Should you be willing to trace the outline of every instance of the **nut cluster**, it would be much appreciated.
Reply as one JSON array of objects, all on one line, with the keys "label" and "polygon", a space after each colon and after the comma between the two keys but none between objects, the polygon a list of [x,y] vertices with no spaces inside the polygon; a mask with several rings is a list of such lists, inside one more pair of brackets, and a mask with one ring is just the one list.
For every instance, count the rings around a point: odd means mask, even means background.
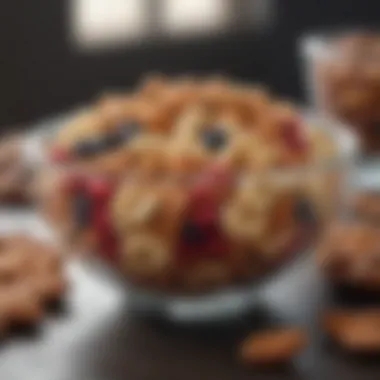
[{"label": "nut cluster", "polygon": [[66,281],[63,272],[62,262],[58,253],[54,248],[40,241],[30,237],[24,236],[8,236],[0,238],[0,327],[3,333],[10,327],[15,324],[36,324],[42,320],[48,304],[59,299],[64,295],[66,288]]}]

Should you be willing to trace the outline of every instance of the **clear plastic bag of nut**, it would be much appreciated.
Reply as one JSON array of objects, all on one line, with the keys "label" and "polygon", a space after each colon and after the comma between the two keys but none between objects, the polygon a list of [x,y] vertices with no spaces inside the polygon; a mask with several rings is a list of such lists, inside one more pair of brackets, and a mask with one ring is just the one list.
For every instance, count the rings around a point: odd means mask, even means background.
[{"label": "clear plastic bag of nut", "polygon": [[300,49],[304,64],[304,73],[306,88],[309,97],[309,101],[317,111],[352,126],[357,130],[361,138],[365,153],[371,155],[380,153],[380,116],[379,112],[380,104],[380,53],[380,36],[379,31],[361,30],[353,30],[321,33],[307,36],[300,40]]}]

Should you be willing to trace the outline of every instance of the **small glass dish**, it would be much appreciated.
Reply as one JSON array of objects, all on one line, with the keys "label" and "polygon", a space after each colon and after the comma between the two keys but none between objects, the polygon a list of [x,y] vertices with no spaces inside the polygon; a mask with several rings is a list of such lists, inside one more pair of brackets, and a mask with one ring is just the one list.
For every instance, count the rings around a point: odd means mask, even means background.
[{"label": "small glass dish", "polygon": [[[250,311],[257,301],[259,290],[293,266],[302,252],[313,246],[323,228],[339,213],[349,192],[348,182],[359,148],[358,139],[350,129],[324,118],[308,115],[302,119],[309,129],[309,133],[320,133],[333,143],[334,153],[327,158],[306,165],[261,172],[245,171],[225,171],[216,166],[216,171],[205,169],[190,178],[157,176],[150,179],[142,178],[135,172],[126,174],[122,182],[114,183],[106,176],[99,177],[70,166],[63,166],[47,163],[46,175],[48,184],[44,191],[39,192],[41,211],[64,242],[74,242],[75,249],[89,251],[89,261],[95,268],[126,285],[130,309],[141,315],[154,315],[178,322],[206,322],[232,319]],[[145,268],[141,272],[138,265],[152,265],[160,269],[166,261],[165,251],[160,245],[162,240],[150,240],[151,235],[140,235],[140,240],[134,240],[135,247],[142,247],[137,260],[119,252],[131,240],[128,234],[114,234],[115,218],[111,223],[109,210],[124,217],[139,201],[138,197],[131,203],[115,203],[115,193],[109,189],[116,187],[120,194],[122,185],[127,192],[134,187],[138,196],[148,191],[142,203],[141,219],[156,208],[151,207],[152,197],[159,193],[166,206],[162,209],[163,213],[170,211],[177,192],[170,193],[174,189],[196,192],[198,184],[208,183],[207,190],[213,190],[203,201],[177,213],[170,231],[175,231],[181,243],[185,239],[190,246],[173,249],[176,256],[181,255],[180,264],[169,265],[157,276]],[[216,226],[212,207],[224,190],[237,195],[242,188],[248,190],[248,202],[255,203],[256,213],[251,214],[244,204],[237,214],[228,212],[228,203],[224,197],[218,206]],[[198,209],[204,227],[185,226],[182,221],[184,211],[193,215]],[[92,222],[87,226],[80,211],[89,207],[89,200],[93,202],[91,207]],[[255,227],[265,219],[269,221],[268,233],[255,235]],[[231,243],[230,234],[239,234],[252,244]],[[90,190],[90,195],[81,198],[83,185]],[[218,228],[227,224],[228,234],[219,232]],[[200,262],[205,265],[193,271],[189,269]],[[201,244],[191,245],[194,239],[200,238]],[[232,225],[233,215],[242,217]],[[271,193],[274,198],[267,205],[266,200]],[[163,229],[160,233],[165,234],[165,224],[159,224]],[[248,225],[251,229],[248,234],[244,228]],[[191,262],[200,255],[201,261]],[[209,235],[217,239],[210,242]],[[322,143],[320,149],[328,148]],[[130,222],[124,219],[121,224]]]},{"label": "small glass dish", "polygon": [[363,29],[309,35],[300,40],[300,48],[303,61],[306,89],[311,106],[319,113],[328,117],[339,120],[346,124],[354,127],[357,131],[363,144],[363,152],[369,155],[374,154],[379,154],[380,150],[380,56],[380,36],[378,32]]}]

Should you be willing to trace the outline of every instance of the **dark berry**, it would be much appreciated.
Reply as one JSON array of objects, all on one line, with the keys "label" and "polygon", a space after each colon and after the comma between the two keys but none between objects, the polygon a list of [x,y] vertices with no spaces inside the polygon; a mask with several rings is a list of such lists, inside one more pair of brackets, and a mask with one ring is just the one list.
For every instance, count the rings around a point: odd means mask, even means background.
[{"label": "dark berry", "polygon": [[92,209],[91,204],[91,200],[85,192],[79,192],[74,196],[73,203],[75,219],[76,226],[80,229],[88,227],[91,221],[91,213]]},{"label": "dark berry", "polygon": [[199,225],[203,227],[212,225],[218,219],[219,211],[219,207],[216,206],[211,202],[202,206],[200,203],[196,205],[193,206],[195,206],[191,213],[193,217],[193,220]]},{"label": "dark berry", "polygon": [[202,244],[204,244],[207,239],[207,236],[204,229],[192,221],[191,220],[187,220],[184,224],[180,235],[182,242],[190,246],[198,246]]},{"label": "dark berry", "polygon": [[93,138],[95,139],[91,139],[77,143],[74,148],[74,151],[75,155],[81,158],[85,158],[94,156],[98,154],[103,151],[104,145],[103,140],[98,138]]},{"label": "dark berry", "polygon": [[80,175],[70,174],[63,179],[63,186],[65,190],[69,193],[74,195],[83,190],[86,188],[86,179]]},{"label": "dark berry", "polygon": [[94,215],[93,220],[93,224],[96,234],[99,249],[99,253],[103,256],[108,259],[115,260],[117,253],[117,238],[110,219],[108,204],[97,205]]},{"label": "dark berry", "polygon": [[111,133],[103,137],[102,140],[101,144],[104,151],[108,150],[109,149],[113,149],[117,148],[123,144],[124,142],[124,138],[122,134],[123,133],[118,132],[116,133]]},{"label": "dark berry", "polygon": [[226,132],[222,129],[217,127],[212,127],[214,128],[207,129],[203,131],[201,136],[202,142],[206,148],[212,151],[218,151],[222,149],[227,145],[228,141],[228,137]]},{"label": "dark berry", "polygon": [[297,201],[295,209],[296,219],[302,223],[308,224],[312,224],[316,223],[316,216],[312,206],[308,200],[304,198],[302,198]]},{"label": "dark berry", "polygon": [[135,122],[131,122],[124,124],[120,125],[118,129],[119,129],[121,138],[124,142],[129,142],[139,134],[141,133],[141,125]]},{"label": "dark berry", "polygon": [[112,188],[111,184],[107,181],[103,179],[92,179],[88,181],[87,187],[88,191],[91,195],[91,197],[97,201],[108,201],[112,192]]},{"label": "dark berry", "polygon": [[210,233],[209,241],[207,247],[207,252],[210,256],[217,257],[226,256],[230,250],[230,243],[226,238],[221,231],[215,231],[212,233]]}]

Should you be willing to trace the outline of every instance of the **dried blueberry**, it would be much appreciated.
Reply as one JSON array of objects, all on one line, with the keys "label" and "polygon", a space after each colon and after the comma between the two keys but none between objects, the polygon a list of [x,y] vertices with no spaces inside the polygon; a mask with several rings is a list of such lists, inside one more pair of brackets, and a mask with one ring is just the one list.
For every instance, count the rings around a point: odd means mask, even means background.
[{"label": "dried blueberry", "polygon": [[296,218],[296,219],[301,222],[309,224],[313,224],[316,223],[316,216],[312,206],[308,200],[303,198],[302,198],[297,202],[295,210]]},{"label": "dried blueberry", "polygon": [[106,150],[116,148],[122,145],[123,143],[123,137],[121,133],[112,133],[103,137],[102,142],[102,147],[105,152]]},{"label": "dried blueberry", "polygon": [[141,125],[135,122],[130,122],[125,124],[124,124],[119,127],[120,135],[121,139],[125,142],[129,142],[130,141],[141,132]]},{"label": "dried blueberry", "polygon": [[205,232],[203,228],[198,226],[197,224],[189,220],[184,222],[184,224],[182,228],[181,235],[181,240],[185,243],[192,246],[197,245],[203,244],[206,241],[207,237]]},{"label": "dried blueberry", "polygon": [[91,220],[91,201],[89,197],[85,193],[81,192],[80,192],[74,197],[73,202],[74,214],[76,226],[81,229],[82,228],[86,228],[89,224]]},{"label": "dried blueberry", "polygon": [[102,139],[101,139],[95,138],[97,139],[91,139],[77,143],[75,147],[74,148],[74,154],[77,156],[84,158],[93,156],[97,154],[103,150],[103,143]]},{"label": "dried blueberry", "polygon": [[202,136],[201,136],[204,146],[213,151],[217,151],[225,147],[228,141],[228,137],[226,132],[223,129],[216,127],[215,128],[207,129],[202,132]]}]

